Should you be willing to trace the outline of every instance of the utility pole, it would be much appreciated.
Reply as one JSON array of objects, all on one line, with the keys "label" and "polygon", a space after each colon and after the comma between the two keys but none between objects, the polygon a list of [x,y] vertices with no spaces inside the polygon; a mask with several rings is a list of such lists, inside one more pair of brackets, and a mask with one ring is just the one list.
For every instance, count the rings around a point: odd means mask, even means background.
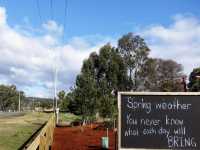
[{"label": "utility pole", "polygon": [[19,113],[21,111],[20,104],[21,103],[20,96],[20,90],[19,92],[19,96],[18,109]]},{"label": "utility pole", "polygon": [[55,67],[54,78],[54,91],[55,105],[56,110],[57,108],[57,97],[56,99],[57,95],[57,67]]},{"label": "utility pole", "polygon": [[55,110],[54,110],[56,114],[56,124],[58,124],[59,120],[59,111],[57,99],[57,65],[55,64],[54,80],[54,92],[55,106]]}]

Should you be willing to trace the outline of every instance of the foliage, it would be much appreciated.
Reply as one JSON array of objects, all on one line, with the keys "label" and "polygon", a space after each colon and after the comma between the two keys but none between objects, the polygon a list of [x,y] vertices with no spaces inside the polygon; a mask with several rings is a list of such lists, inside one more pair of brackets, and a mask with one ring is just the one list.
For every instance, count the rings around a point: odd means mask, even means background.
[{"label": "foliage", "polygon": [[63,91],[61,91],[58,93],[58,97],[59,107],[61,111],[68,111],[69,100],[65,92],[66,91],[61,90]]},{"label": "foliage", "polygon": [[60,118],[59,119],[65,122],[72,122],[80,119],[80,116],[75,115],[70,113],[60,113],[59,116]]},{"label": "foliage", "polygon": [[150,50],[143,39],[140,36],[136,35],[136,36],[131,33],[128,33],[121,38],[119,39],[118,44],[119,51],[123,58],[123,59],[127,65],[127,71],[129,78],[129,90],[138,90],[138,89],[140,85],[140,78],[139,74],[140,70],[143,66],[147,60]]},{"label": "foliage", "polygon": [[168,92],[179,91],[183,91],[184,89],[182,81],[183,74],[182,71],[182,65],[179,64],[172,60],[155,59],[149,58],[148,60],[142,69],[140,75],[144,82],[143,89],[141,90],[146,91],[155,91]]},{"label": "foliage", "polygon": [[45,109],[49,109],[53,107],[53,100],[51,98],[47,98],[31,97],[25,97],[25,98],[22,104],[21,103],[23,110],[35,110],[36,107],[40,107],[44,109],[47,108]]},{"label": "foliage", "polygon": [[119,54],[117,49],[113,47],[109,44],[107,44],[101,48],[99,54],[95,53],[91,53],[88,59],[84,61],[82,66],[81,73],[77,76],[76,81],[76,86],[71,92],[67,94],[70,102],[69,107],[70,111],[76,114],[82,115],[84,120],[89,117],[89,119],[94,119],[94,115],[98,113],[104,117],[111,117],[116,113],[116,109],[117,103],[116,96],[112,95],[112,91],[117,90],[125,90],[127,78],[126,73],[126,66],[122,59],[121,55]]},{"label": "foliage", "polygon": [[84,61],[83,66],[81,72],[82,73],[78,75],[76,81],[76,85],[75,92],[76,90],[75,96],[76,104],[78,104],[80,113],[83,117],[83,120],[85,120],[87,116],[91,116],[96,113],[97,107],[98,107],[97,94],[97,84],[95,78],[95,76],[94,63],[93,63],[91,58],[88,58],[90,59]]},{"label": "foliage", "polygon": [[76,78],[76,84],[66,96],[69,102],[68,108],[70,112],[83,116],[83,121],[89,117],[91,119],[97,114],[104,118],[109,118],[115,120],[117,113],[117,98],[116,91],[125,91],[129,90],[136,91],[182,91],[182,83],[178,80],[183,76],[182,69],[181,65],[172,60],[166,60],[154,58],[149,58],[148,55],[150,51],[144,40],[140,36],[136,36],[131,33],[128,34],[119,39],[117,48],[111,46],[109,43],[100,48],[98,55],[96,52],[91,53],[88,59],[84,60],[81,70],[80,74]]},{"label": "foliage", "polygon": [[189,80],[189,84],[188,85],[189,91],[196,92],[200,91],[200,67],[198,68],[192,69],[194,70],[190,73]]},{"label": "foliage", "polygon": [[0,110],[5,111],[9,110],[13,110],[13,111],[18,109],[19,98],[19,94],[21,99],[21,104],[24,99],[24,93],[22,91],[18,91],[14,85],[9,86],[5,85],[0,85]]}]

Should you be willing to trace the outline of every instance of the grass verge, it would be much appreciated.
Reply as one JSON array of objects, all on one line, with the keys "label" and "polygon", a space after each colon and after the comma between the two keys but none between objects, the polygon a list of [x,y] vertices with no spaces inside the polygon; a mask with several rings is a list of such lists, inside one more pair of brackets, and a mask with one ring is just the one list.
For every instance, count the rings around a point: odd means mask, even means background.
[{"label": "grass verge", "polygon": [[21,116],[4,118],[0,118],[0,150],[14,150],[19,148],[37,129],[49,119],[50,115],[50,114],[34,112],[35,113],[26,113],[25,115]]},{"label": "grass verge", "polygon": [[72,122],[76,120],[80,120],[81,118],[82,117],[69,113],[60,113],[59,115],[59,119],[63,122]]}]

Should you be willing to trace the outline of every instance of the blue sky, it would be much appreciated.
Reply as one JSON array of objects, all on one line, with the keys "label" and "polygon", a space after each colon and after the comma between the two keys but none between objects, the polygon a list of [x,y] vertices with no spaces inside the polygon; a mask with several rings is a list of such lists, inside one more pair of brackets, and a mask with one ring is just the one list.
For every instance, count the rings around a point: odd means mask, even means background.
[{"label": "blue sky", "polygon": [[[159,24],[168,25],[172,22],[171,17],[176,14],[180,14],[191,13],[199,17],[200,15],[200,10],[199,8],[200,4],[200,0],[133,0],[83,0],[68,0],[68,5],[66,22],[67,28],[65,33],[66,39],[70,38],[74,36],[81,36],[97,34],[113,36],[118,36],[127,32],[134,30],[134,26],[147,26],[153,24]],[[31,25],[34,27],[39,27],[41,24],[38,13],[36,2],[38,0],[1,0],[0,5],[6,7],[8,16],[8,23],[13,26],[17,24],[23,24],[26,17],[29,20]],[[64,0],[53,0],[53,19],[59,24],[63,24],[64,20]],[[39,0],[41,12],[42,21],[46,21],[51,19],[50,0]]]},{"label": "blue sky", "polygon": [[[112,45],[117,45],[117,39],[128,32],[133,32],[142,36],[149,46],[151,50],[150,57],[157,57],[165,59],[174,59],[179,63],[183,64],[185,74],[189,74],[194,67],[200,66],[200,8],[200,0],[119,0],[68,0],[67,16],[64,20],[64,5],[65,0],[52,0],[53,14],[51,18],[50,0],[38,0],[41,13],[41,19],[39,17],[36,0],[0,0],[0,55],[4,56],[0,61],[0,84],[15,84],[29,96],[52,97],[53,85],[53,78],[52,71],[56,62],[59,70],[58,77],[58,90],[64,89],[68,90],[74,83],[76,75],[79,73],[83,59],[87,58],[92,51],[98,51],[101,46],[109,41]],[[64,21],[66,22],[66,27],[64,30]],[[61,40],[64,34],[64,41]]]}]

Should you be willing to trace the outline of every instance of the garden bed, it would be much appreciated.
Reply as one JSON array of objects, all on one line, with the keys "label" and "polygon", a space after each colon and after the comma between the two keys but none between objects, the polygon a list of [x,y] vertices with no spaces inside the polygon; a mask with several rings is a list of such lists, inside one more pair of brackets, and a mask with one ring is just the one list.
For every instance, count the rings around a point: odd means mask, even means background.
[{"label": "garden bed", "polygon": [[[54,131],[54,138],[52,148],[54,150],[96,150],[100,150],[101,148],[101,137],[106,136],[107,134],[106,129],[101,127],[103,126],[100,124],[92,124],[92,127],[91,125],[83,126],[85,127],[78,126],[61,128],[57,127]],[[109,149],[112,150],[116,149],[116,142],[115,131],[114,133],[113,129],[109,129],[108,133],[109,139]],[[97,127],[99,126],[100,128]]]}]

